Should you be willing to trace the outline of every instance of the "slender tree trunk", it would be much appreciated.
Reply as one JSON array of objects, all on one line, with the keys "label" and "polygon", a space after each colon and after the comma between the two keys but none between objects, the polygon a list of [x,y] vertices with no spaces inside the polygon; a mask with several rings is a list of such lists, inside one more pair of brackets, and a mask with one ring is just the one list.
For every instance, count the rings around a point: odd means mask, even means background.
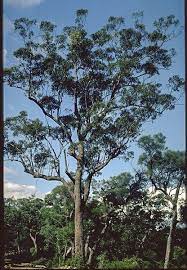
[{"label": "slender tree trunk", "polygon": [[[71,256],[74,257],[75,252],[75,248],[74,243],[75,242],[71,241]],[[68,250],[67,253],[68,255]]]},{"label": "slender tree trunk", "polygon": [[33,243],[35,251],[36,256],[38,252],[37,242],[36,239],[36,235],[34,236],[33,237],[31,233],[30,232],[30,237]]},{"label": "slender tree trunk", "polygon": [[165,258],[164,269],[167,269],[169,267],[169,263],[172,258],[173,254],[173,240],[176,227],[177,215],[177,209],[175,206],[175,211],[174,209],[172,219],[171,221],[169,235],[168,235],[166,251]]},{"label": "slender tree trunk", "polygon": [[83,223],[83,206],[82,201],[81,184],[83,168],[84,151],[83,144],[80,142],[78,146],[78,151],[79,155],[78,156],[77,168],[76,173],[74,187],[74,194],[75,212],[75,216],[74,220],[75,226],[75,255],[76,257],[80,257],[84,263],[84,250]]},{"label": "slender tree trunk", "polygon": [[77,177],[75,182],[74,189],[75,210],[75,249],[75,256],[79,256],[80,257],[84,260],[84,249],[83,232],[83,228],[82,211],[81,192],[81,178],[79,177]]},{"label": "slender tree trunk", "polygon": [[94,252],[94,250],[90,248],[89,249],[89,256],[87,261],[87,265],[90,266],[91,266],[93,258]]},{"label": "slender tree trunk", "polygon": [[86,240],[85,243],[85,252],[84,250],[85,254],[85,261],[87,259],[89,246],[89,242],[90,236],[88,235]]},{"label": "slender tree trunk", "polygon": [[87,261],[87,265],[90,266],[91,266],[93,259],[97,251],[98,245],[100,241],[100,240],[105,233],[107,229],[109,224],[108,225],[108,221],[103,228],[100,234],[99,233],[99,238],[92,247],[88,247],[89,251],[89,255]]},{"label": "slender tree trunk", "polygon": [[63,260],[64,261],[65,261],[67,253],[67,244],[66,244],[64,249]]},{"label": "slender tree trunk", "polygon": [[19,256],[21,253],[20,247],[18,242],[17,247],[17,249]]},{"label": "slender tree trunk", "polygon": [[19,241],[20,237],[19,236],[19,232],[17,232],[17,249],[19,256],[21,253],[21,249],[20,248]]},{"label": "slender tree trunk", "polygon": [[57,236],[57,246],[58,260],[58,267],[60,267],[61,263],[61,257],[60,259],[61,253],[61,251],[59,243],[59,239]]},{"label": "slender tree trunk", "polygon": [[170,262],[173,256],[173,251],[174,247],[173,245],[174,235],[176,227],[177,219],[177,205],[179,193],[182,181],[180,181],[177,187],[174,200],[173,200],[172,217],[170,227],[170,229],[167,241],[166,252],[165,256],[164,269],[168,269],[169,265]]}]

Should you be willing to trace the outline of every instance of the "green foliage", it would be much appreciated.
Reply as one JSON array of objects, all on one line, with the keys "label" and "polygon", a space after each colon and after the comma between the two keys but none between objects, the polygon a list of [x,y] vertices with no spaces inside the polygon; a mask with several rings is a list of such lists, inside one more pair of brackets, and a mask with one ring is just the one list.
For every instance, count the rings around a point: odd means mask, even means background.
[{"label": "green foliage", "polygon": [[28,231],[27,230],[22,222],[22,212],[20,211],[18,202],[16,201],[12,198],[9,198],[5,200],[5,219],[6,237],[6,244],[5,246],[6,250],[17,251],[24,242],[27,236]]},{"label": "green foliage", "polygon": [[[84,147],[84,172],[86,176],[90,173],[97,175],[102,168],[111,160],[119,156],[129,159],[128,145],[139,135],[143,124],[148,120],[156,118],[166,110],[175,108],[176,92],[183,88],[184,81],[176,75],[168,79],[168,92],[165,91],[165,86],[160,84],[157,76],[162,69],[167,69],[173,64],[174,50],[167,47],[167,41],[178,34],[178,20],[172,15],[158,20],[153,23],[152,30],[148,31],[143,23],[143,13],[133,14],[134,25],[129,28],[124,18],[111,16],[103,27],[91,35],[85,30],[85,21],[88,11],[81,9],[76,12],[75,25],[64,27],[62,33],[56,34],[55,25],[47,21],[43,21],[37,24],[35,20],[30,20],[26,18],[21,18],[15,21],[15,29],[22,41],[22,47],[15,51],[14,55],[18,61],[14,66],[5,69],[4,80],[8,85],[22,90],[28,99],[35,103],[53,124],[46,126],[38,120],[29,120],[26,113],[7,119],[5,126],[6,137],[5,144],[5,154],[12,160],[20,161],[28,174],[44,176],[48,173],[58,180],[60,175],[61,152],[57,151],[62,147],[69,149],[75,143],[82,142]],[[68,152],[67,157],[76,159],[78,153],[75,147],[72,152]],[[25,161],[25,152],[30,161]],[[75,171],[67,175],[73,177]],[[58,147],[53,146],[57,141]]]},{"label": "green foliage", "polygon": [[84,27],[84,22],[85,24],[86,17],[88,13],[88,10],[84,9],[79,9],[81,10],[77,10],[76,13],[76,17],[75,22],[78,26],[79,27],[81,28]]},{"label": "green foliage", "polygon": [[[118,176],[110,178],[104,181],[103,189],[96,189],[94,197],[89,201],[84,213],[84,229],[86,240],[89,235],[89,240],[88,244],[90,248],[97,244],[97,248],[93,258],[91,266],[102,268],[127,269],[132,269],[136,268],[140,269],[147,268],[163,267],[163,257],[165,250],[167,232],[168,212],[166,199],[160,194],[150,197],[143,179],[137,173],[135,178],[131,173],[123,173]],[[6,199],[5,224],[9,225],[9,231],[19,229],[24,241],[19,241],[22,250],[29,248],[25,241],[29,240],[29,229],[32,224],[32,232],[38,232],[38,237],[39,255],[38,259],[42,258],[41,262],[35,259],[33,264],[43,264],[50,268],[62,266],[67,267],[82,267],[82,262],[80,258],[73,258],[71,252],[64,256],[65,252],[70,248],[73,242],[74,234],[73,211],[73,203],[70,196],[65,187],[61,185],[57,187],[49,194],[47,194],[43,202],[39,199],[35,198],[17,200],[11,199]],[[185,258],[184,249],[180,248],[182,235],[176,234],[177,247],[174,252],[174,257],[172,261],[172,267],[183,267],[183,262]],[[7,246],[7,251],[11,251],[13,246],[16,251],[16,245],[17,237],[14,233],[12,240]],[[30,260],[32,261],[35,257],[35,250],[30,243]],[[135,191],[141,191],[141,195],[138,199],[134,194]],[[16,222],[16,210],[21,214]],[[127,258],[124,259],[124,253]],[[36,215],[40,217],[38,220]],[[111,191],[113,195],[111,198]]]},{"label": "green foliage", "polygon": [[46,264],[46,267],[48,263],[48,259],[46,258],[41,258],[43,257],[39,258],[38,260],[32,261],[32,265],[35,267],[37,265],[44,265],[45,266]]},{"label": "green foliage", "polygon": [[30,252],[32,257],[35,258],[37,254],[35,248],[33,246],[31,249],[30,247]]},{"label": "green foliage", "polygon": [[173,259],[172,259],[171,263],[171,267],[173,267],[177,269],[178,268],[180,268],[185,269],[187,265],[187,259],[186,250],[178,246],[177,245],[174,249]]},{"label": "green foliage", "polygon": [[[6,209],[6,221],[13,232],[14,244],[22,244],[21,239],[28,240],[31,233],[41,244],[41,254],[51,258],[49,265],[61,265],[66,258],[71,267],[82,266],[81,258],[70,259],[73,239],[74,189],[75,176],[81,174],[80,188],[85,221],[85,231],[90,250],[95,249],[95,257],[102,253],[103,248],[106,252],[106,257],[111,259],[107,266],[118,268],[141,268],[144,262],[138,257],[146,250],[152,249],[153,258],[160,262],[163,256],[155,252],[160,247],[155,242],[158,236],[162,245],[165,238],[164,218],[167,213],[158,205],[165,205],[165,200],[159,196],[156,200],[150,201],[145,185],[153,172],[158,186],[173,187],[183,173],[183,153],[165,149],[165,137],[160,134],[143,138],[138,142],[144,151],[139,161],[144,171],[133,176],[127,172],[102,182],[103,186],[86,205],[92,180],[112,160],[118,157],[123,157],[125,161],[132,157],[132,152],[128,149],[141,132],[143,124],[149,120],[154,120],[166,110],[174,109],[179,91],[183,90],[184,80],[177,75],[169,78],[166,86],[160,83],[158,75],[164,70],[168,70],[172,65],[175,54],[174,49],[168,47],[167,42],[178,34],[178,21],[173,15],[158,19],[149,31],[143,23],[143,13],[133,14],[133,25],[129,26],[124,18],[111,16],[103,27],[90,35],[84,27],[88,11],[83,9],[76,11],[75,25],[64,27],[62,32],[57,34],[56,26],[48,21],[37,22],[23,17],[14,22],[15,30],[22,42],[21,47],[14,52],[15,64],[4,70],[4,80],[7,85],[20,89],[30,101],[36,104],[47,121],[29,119],[27,112],[20,112],[18,116],[10,117],[5,120],[5,141],[4,154],[10,160],[20,162],[26,172],[37,178],[61,181],[65,186],[55,188],[52,193],[46,196],[45,201],[33,198],[13,201],[9,200]],[[168,172],[173,176],[171,181],[167,179]],[[20,227],[18,223],[19,217],[22,222]],[[124,254],[130,258],[124,260]],[[120,243],[120,249],[116,243]]]},{"label": "green foliage", "polygon": [[84,267],[84,263],[82,258],[78,256],[71,258],[66,260],[65,265],[66,266],[74,267],[79,268],[80,268]]},{"label": "green foliage", "polygon": [[102,266],[103,269],[145,269],[150,268],[151,264],[148,262],[136,257],[131,257],[133,258],[128,258],[121,261],[105,261]]},{"label": "green foliage", "polygon": [[[40,232],[41,226],[41,210],[44,205],[42,200],[34,197],[18,199],[17,200],[13,199],[5,199],[5,220],[7,235],[7,241],[6,250],[14,253],[12,254],[18,254],[15,256],[26,256],[26,258],[30,254],[32,258],[36,258],[39,254],[41,250],[38,246],[41,244],[42,246],[42,241]],[[36,246],[34,246],[33,239],[35,239]]]},{"label": "green foliage", "polygon": [[103,182],[99,184],[102,185],[101,191],[99,195],[112,204],[122,205],[126,204],[129,200],[133,200],[131,199],[136,198],[137,201],[141,196],[141,188],[143,188],[143,183],[140,178],[138,180],[133,176],[129,173],[123,173],[119,175],[112,177],[108,180],[103,181]]},{"label": "green foliage", "polygon": [[106,254],[104,253],[103,253],[98,256],[97,257],[98,268],[103,268],[104,264],[108,261],[107,258]]},{"label": "green foliage", "polygon": [[73,207],[71,198],[66,188],[62,186],[58,186],[49,194],[45,196],[46,208],[42,212],[42,225],[40,233],[44,238],[44,248],[47,250],[51,249],[56,255],[56,260],[61,262],[65,259],[60,258],[64,252],[65,246],[69,246],[73,241],[74,233],[74,224],[72,220],[72,211]]},{"label": "green foliage", "polygon": [[156,189],[165,190],[172,187],[176,187],[183,180],[184,174],[184,167],[185,167],[184,163],[185,159],[184,156],[184,152],[180,151],[176,151],[168,150],[165,144],[165,137],[160,133],[155,135],[151,136],[150,135],[141,137],[139,140],[139,146],[143,149],[143,153],[139,156],[139,163],[144,169],[145,175],[150,181]]}]

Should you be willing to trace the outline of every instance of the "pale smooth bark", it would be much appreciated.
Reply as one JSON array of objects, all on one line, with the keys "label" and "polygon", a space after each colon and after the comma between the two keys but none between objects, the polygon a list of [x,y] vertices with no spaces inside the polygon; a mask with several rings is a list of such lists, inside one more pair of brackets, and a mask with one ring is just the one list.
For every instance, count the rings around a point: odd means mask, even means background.
[{"label": "pale smooth bark", "polygon": [[78,146],[78,153],[79,151],[77,166],[76,174],[75,178],[74,189],[74,193],[75,213],[75,220],[74,218],[75,226],[75,256],[80,257],[84,260],[84,251],[83,224],[83,216],[82,218],[83,212],[82,198],[81,187],[81,182],[82,178],[83,166],[84,150],[83,145],[80,143]]},{"label": "pale smooth bark", "polygon": [[37,255],[38,249],[37,245],[37,241],[36,236],[37,235],[36,233],[34,237],[30,232],[30,237],[33,243],[35,251],[36,256]]},{"label": "pale smooth bark", "polygon": [[83,224],[82,215],[81,198],[81,183],[79,179],[76,179],[74,188],[75,204],[75,256],[79,256],[83,258],[84,256],[84,250],[83,245],[84,247],[83,240]]},{"label": "pale smooth bark", "polygon": [[174,235],[175,231],[177,222],[177,205],[179,194],[180,189],[182,182],[183,181],[180,181],[176,189],[175,197],[174,197],[172,209],[172,217],[170,225],[170,229],[167,241],[166,251],[165,256],[164,269],[168,269],[170,262],[173,256],[173,252],[174,246],[173,247]]}]

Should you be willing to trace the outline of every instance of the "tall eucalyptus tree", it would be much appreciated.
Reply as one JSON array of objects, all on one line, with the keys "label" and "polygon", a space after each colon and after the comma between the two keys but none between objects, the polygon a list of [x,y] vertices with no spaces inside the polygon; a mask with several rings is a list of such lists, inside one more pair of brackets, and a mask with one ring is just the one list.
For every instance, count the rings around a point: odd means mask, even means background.
[{"label": "tall eucalyptus tree", "polygon": [[147,121],[160,115],[166,110],[175,108],[176,94],[184,83],[176,74],[168,80],[168,85],[163,87],[160,81],[159,74],[170,67],[175,53],[175,49],[168,49],[167,42],[178,34],[178,20],[172,15],[165,18],[161,18],[154,22],[152,30],[148,31],[143,23],[141,14],[134,15],[134,25],[129,27],[123,17],[109,17],[108,22],[103,27],[93,34],[89,34],[85,28],[85,21],[87,14],[87,10],[77,10],[75,24],[64,28],[62,32],[58,34],[54,24],[44,21],[40,23],[26,18],[21,18],[15,21],[14,26],[22,41],[22,46],[14,52],[14,56],[17,60],[14,66],[4,69],[4,79],[9,86],[19,89],[28,99],[38,106],[45,117],[34,120],[28,118],[27,112],[21,112],[18,116],[6,118],[5,125],[5,152],[9,159],[21,163],[26,173],[30,174],[35,178],[42,178],[48,181],[60,181],[67,187],[74,201],[75,209],[75,255],[84,257],[84,241],[82,215],[89,196],[91,182],[110,161],[121,156],[127,159],[129,158],[129,146],[140,133],[142,125]]}]

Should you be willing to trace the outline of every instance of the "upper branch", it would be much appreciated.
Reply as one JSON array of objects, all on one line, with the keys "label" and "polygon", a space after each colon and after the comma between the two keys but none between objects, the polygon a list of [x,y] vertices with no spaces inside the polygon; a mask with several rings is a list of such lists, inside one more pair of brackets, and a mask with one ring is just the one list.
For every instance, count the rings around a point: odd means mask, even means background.
[{"label": "upper branch", "polygon": [[66,125],[64,125],[61,123],[59,123],[58,119],[57,119],[51,114],[47,112],[39,102],[39,101],[34,98],[30,95],[30,92],[28,98],[32,101],[38,105],[44,114],[46,116],[50,118],[51,119],[61,127],[62,127],[62,128],[66,135],[69,141],[72,143],[72,139],[70,134],[65,126]]},{"label": "upper branch", "polygon": [[74,197],[74,195],[72,191],[71,192],[71,187],[70,185],[64,178],[57,175],[52,176],[52,175],[50,176],[43,174],[38,173],[30,170],[26,168],[25,167],[25,172],[30,174],[35,178],[41,178],[48,181],[59,181],[61,182],[67,187],[70,194],[73,199]]}]

